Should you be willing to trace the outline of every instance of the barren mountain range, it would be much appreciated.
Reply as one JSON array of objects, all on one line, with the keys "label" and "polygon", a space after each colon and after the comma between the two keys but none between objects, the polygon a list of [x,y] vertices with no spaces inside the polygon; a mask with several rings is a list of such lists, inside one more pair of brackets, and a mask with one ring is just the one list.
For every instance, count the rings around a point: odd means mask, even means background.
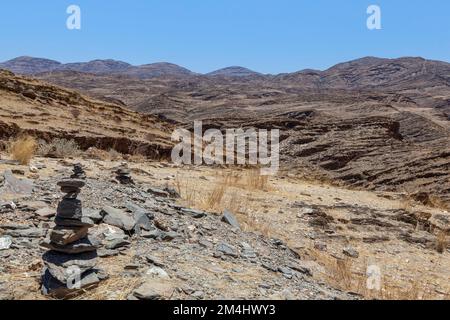
[{"label": "barren mountain range", "polygon": [[194,120],[203,119],[206,128],[248,127],[279,128],[282,132],[281,158],[285,169],[294,169],[303,174],[363,188],[404,191],[425,202],[442,201],[448,204],[450,197],[450,63],[414,58],[386,59],[368,57],[339,64],[325,71],[309,70],[277,75],[265,75],[240,67],[230,67],[202,75],[172,64],[162,63],[134,66],[119,61],[97,60],[85,63],[62,64],[51,60],[22,57],[2,63],[0,67],[78,91],[94,98],[143,113],[158,115],[160,119],[169,119],[180,125],[190,126]]}]

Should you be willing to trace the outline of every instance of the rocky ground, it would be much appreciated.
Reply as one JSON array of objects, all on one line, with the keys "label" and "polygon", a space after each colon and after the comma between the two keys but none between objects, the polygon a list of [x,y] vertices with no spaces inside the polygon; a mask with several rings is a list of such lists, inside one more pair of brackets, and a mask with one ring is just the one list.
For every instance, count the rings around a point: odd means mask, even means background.
[{"label": "rocky ground", "polygon": [[[100,260],[99,267],[105,270],[110,277],[95,289],[87,292],[79,297],[83,299],[138,299],[152,298],[175,299],[270,299],[353,299],[357,297],[333,288],[312,278],[311,262],[306,261],[281,240],[267,237],[258,233],[241,231],[237,225],[232,226],[232,212],[227,221],[222,221],[221,216],[202,211],[190,209],[178,204],[176,192],[171,188],[164,192],[164,182],[173,178],[169,175],[161,180],[152,178],[158,171],[158,165],[136,166],[133,171],[136,181],[136,185],[126,186],[118,184],[112,172],[114,167],[121,163],[85,162],[87,174],[87,183],[79,197],[83,202],[84,214],[95,220],[97,225],[89,232],[102,240],[98,253]],[[20,179],[23,172],[28,177],[33,190],[23,187],[24,180],[17,180],[9,176],[3,181],[0,227],[3,246],[0,252],[1,260],[0,292],[3,299],[46,299],[40,292],[40,280],[42,269],[42,255],[46,250],[39,245],[54,225],[52,218],[61,195],[56,183],[71,174],[72,161],[39,159],[34,162],[38,173],[29,173],[28,168],[15,165],[2,165],[2,170],[12,169]],[[134,221],[132,213],[137,211],[145,212],[151,223],[141,224]],[[152,184],[156,179],[159,189]],[[115,215],[113,220],[107,215]]]},{"label": "rocky ground", "polygon": [[[138,299],[152,298],[175,299],[298,299],[427,298],[449,299],[449,277],[450,253],[447,241],[441,240],[442,253],[438,253],[439,233],[449,229],[450,214],[444,210],[413,203],[399,193],[358,191],[300,180],[284,173],[269,179],[261,188],[252,186],[247,180],[251,171],[239,169],[229,170],[218,168],[177,168],[161,162],[129,163],[135,185],[124,186],[117,183],[113,171],[121,162],[86,159],[65,160],[38,158],[33,160],[32,167],[9,164],[5,160],[0,166],[2,172],[12,171],[19,182],[6,172],[1,195],[0,236],[2,240],[0,287],[1,297],[16,299],[47,299],[40,292],[40,279],[43,266],[42,255],[46,250],[38,245],[53,226],[52,216],[61,197],[57,182],[70,175],[74,163],[81,162],[87,173],[87,182],[79,197],[83,202],[84,213],[97,222],[90,232],[101,239],[99,267],[108,273],[108,279],[81,295],[79,299]],[[378,265],[382,272],[382,291],[369,291],[366,286],[366,270],[368,265]],[[150,220],[149,224],[133,221],[136,212],[143,212]],[[222,197],[214,202],[209,201],[219,188],[224,189]],[[120,218],[110,219],[108,214]],[[227,210],[227,220],[222,217]],[[28,179],[32,185],[22,182]]]}]

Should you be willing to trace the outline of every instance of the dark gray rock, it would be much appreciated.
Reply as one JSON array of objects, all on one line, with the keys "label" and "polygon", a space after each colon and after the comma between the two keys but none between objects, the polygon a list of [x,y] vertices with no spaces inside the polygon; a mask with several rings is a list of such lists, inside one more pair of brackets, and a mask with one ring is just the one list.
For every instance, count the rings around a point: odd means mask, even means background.
[{"label": "dark gray rock", "polygon": [[62,218],[57,216],[54,221],[57,226],[66,227],[93,227],[94,223],[90,218],[86,217],[82,217],[81,220],[74,219]]},{"label": "dark gray rock", "polygon": [[140,235],[145,238],[150,239],[158,239],[162,237],[163,232],[157,229],[152,229],[154,230],[146,231],[142,231]]},{"label": "dark gray rock", "polygon": [[98,257],[104,258],[107,257],[116,256],[120,254],[120,251],[118,250],[102,249],[98,249],[100,250],[97,250]]},{"label": "dark gray rock", "polygon": [[104,246],[105,244],[105,248],[111,250],[126,246],[128,246],[132,243],[128,240],[128,236],[119,234],[110,234],[106,236],[106,237],[103,241]]},{"label": "dark gray rock", "polygon": [[165,241],[170,241],[179,237],[181,235],[173,231],[168,231],[170,232],[162,232],[160,236],[161,239]]},{"label": "dark gray rock", "polygon": [[77,199],[71,198],[64,198],[59,204],[57,210],[57,216],[60,218],[64,218],[71,219],[80,220],[83,218],[81,201]]},{"label": "dark gray rock", "polygon": [[208,215],[203,211],[193,209],[185,208],[181,208],[181,212],[182,214],[186,214],[192,216],[194,218],[202,218]]},{"label": "dark gray rock", "polygon": [[237,257],[239,256],[239,254],[236,248],[226,243],[222,242],[217,245],[216,250],[221,253],[228,256]]},{"label": "dark gray rock", "polygon": [[221,220],[226,223],[230,225],[235,228],[239,229],[240,231],[240,226],[238,221],[236,218],[230,211],[226,210],[224,212]]},{"label": "dark gray rock", "polygon": [[294,273],[295,272],[291,269],[287,267],[278,267],[278,271],[283,274],[286,278],[291,279],[293,277]]},{"label": "dark gray rock", "polygon": [[74,297],[86,290],[96,287],[99,283],[101,281],[107,278],[107,276],[103,271],[93,269],[86,272],[81,275],[79,279],[75,277],[69,279],[63,282],[60,281],[51,274],[50,270],[47,267],[44,271],[42,278],[42,294],[53,297],[57,299],[66,299]]},{"label": "dark gray rock", "polygon": [[3,234],[8,235],[15,238],[19,237],[30,238],[40,238],[45,236],[46,232],[44,229],[32,227],[33,228],[25,229],[5,230]]},{"label": "dark gray rock", "polygon": [[103,222],[120,228],[125,231],[129,232],[135,229],[136,222],[132,214],[126,212],[122,210],[107,206],[102,208],[102,215],[104,215]]},{"label": "dark gray rock", "polygon": [[88,209],[82,209],[83,215],[83,217],[86,217],[90,219],[95,223],[97,224],[101,222],[103,218],[102,213],[101,215],[101,211],[102,210],[86,208]]},{"label": "dark gray rock", "polygon": [[347,247],[343,249],[343,253],[347,256],[354,258],[358,258],[359,256],[359,252],[355,249],[351,247]]},{"label": "dark gray rock", "polygon": [[6,193],[9,193],[23,195],[31,195],[33,191],[34,185],[32,181],[27,179],[18,179],[13,175],[12,171],[8,169],[4,172],[3,176],[4,176],[3,188]]},{"label": "dark gray rock", "polygon": [[148,255],[145,257],[147,262],[154,265],[158,267],[164,267],[164,263],[158,258],[150,255]]},{"label": "dark gray rock", "polygon": [[95,251],[78,254],[66,254],[60,253],[53,251],[48,251],[43,255],[43,259],[44,263],[51,275],[59,281],[66,284],[68,279],[74,275],[69,271],[73,268],[72,270],[78,270],[82,274],[89,270],[93,269],[96,265],[97,261],[97,255]]}]

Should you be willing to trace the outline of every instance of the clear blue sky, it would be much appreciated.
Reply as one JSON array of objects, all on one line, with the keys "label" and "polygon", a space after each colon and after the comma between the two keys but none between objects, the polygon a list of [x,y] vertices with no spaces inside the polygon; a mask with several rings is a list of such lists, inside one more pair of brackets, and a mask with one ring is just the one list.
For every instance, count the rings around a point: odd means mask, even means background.
[{"label": "clear blue sky", "polygon": [[[197,72],[208,72],[225,66],[240,65],[265,73],[291,72],[306,68],[325,69],[337,63],[369,55],[382,57],[421,56],[431,59],[450,61],[450,0],[228,0],[50,0],[34,1],[17,0],[0,3],[0,61],[23,55],[49,58],[65,62],[85,61],[109,58],[140,64],[163,61],[173,62]],[[371,31],[366,28],[366,8],[373,3],[382,8],[382,30]],[[82,30],[66,29],[66,9],[71,4],[80,5],[82,12]]]}]

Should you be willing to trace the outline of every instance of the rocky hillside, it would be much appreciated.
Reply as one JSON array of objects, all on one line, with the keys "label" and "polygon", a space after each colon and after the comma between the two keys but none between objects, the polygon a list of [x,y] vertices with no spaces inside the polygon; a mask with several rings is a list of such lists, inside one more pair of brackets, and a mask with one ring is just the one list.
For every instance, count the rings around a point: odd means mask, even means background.
[{"label": "rocky hillside", "polygon": [[81,148],[85,150],[91,147],[107,150],[113,149],[119,152],[131,154],[138,151],[143,154],[152,157],[167,157],[170,153],[171,147],[170,136],[172,129],[170,124],[152,116],[144,116],[116,104],[99,101],[82,95],[76,92],[45,83],[34,79],[18,76],[3,70],[0,74],[0,136],[2,140],[6,140],[21,133],[28,133],[40,139],[47,141],[57,138],[62,138],[76,141]]}]

